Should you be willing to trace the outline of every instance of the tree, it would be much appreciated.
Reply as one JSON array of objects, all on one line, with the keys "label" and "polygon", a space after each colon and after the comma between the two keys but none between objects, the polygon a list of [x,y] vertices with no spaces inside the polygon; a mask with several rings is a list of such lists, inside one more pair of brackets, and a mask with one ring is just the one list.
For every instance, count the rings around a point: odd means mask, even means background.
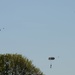
[{"label": "tree", "polygon": [[23,55],[17,54],[0,54],[0,75],[44,75],[43,72],[40,71],[40,69],[33,65],[31,60],[27,59],[28,58],[21,56]]}]

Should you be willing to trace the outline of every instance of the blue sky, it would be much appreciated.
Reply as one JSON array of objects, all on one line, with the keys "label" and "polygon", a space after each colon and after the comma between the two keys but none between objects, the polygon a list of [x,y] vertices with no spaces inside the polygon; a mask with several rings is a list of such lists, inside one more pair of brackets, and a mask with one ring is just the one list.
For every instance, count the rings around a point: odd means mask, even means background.
[{"label": "blue sky", "polygon": [[[0,0],[0,30],[1,28],[0,35],[0,53],[16,53],[21,54],[26,57],[33,61],[33,64],[40,68],[43,73],[47,75],[72,75],[70,74],[75,75],[75,39],[75,0],[39,0]],[[49,56],[53,56],[57,59],[53,61],[49,61],[48,58]],[[49,66],[51,62],[53,64],[53,68],[51,69],[50,70]],[[4,28],[6,29],[1,29]],[[58,57],[59,55],[59,59]]]}]

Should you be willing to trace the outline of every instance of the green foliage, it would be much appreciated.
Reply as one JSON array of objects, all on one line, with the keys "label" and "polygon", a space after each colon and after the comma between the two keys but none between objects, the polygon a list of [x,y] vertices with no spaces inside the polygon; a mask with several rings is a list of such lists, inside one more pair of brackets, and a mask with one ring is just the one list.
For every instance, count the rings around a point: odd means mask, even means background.
[{"label": "green foliage", "polygon": [[0,75],[43,75],[43,71],[42,73],[39,68],[35,68],[37,67],[33,65],[31,60],[27,59],[28,58],[21,56],[23,55],[17,54],[0,54]]}]

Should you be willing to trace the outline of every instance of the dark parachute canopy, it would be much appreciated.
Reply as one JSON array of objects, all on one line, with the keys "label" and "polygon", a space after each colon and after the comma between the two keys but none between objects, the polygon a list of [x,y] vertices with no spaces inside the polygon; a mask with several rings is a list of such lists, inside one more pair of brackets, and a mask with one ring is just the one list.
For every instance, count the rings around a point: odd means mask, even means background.
[{"label": "dark parachute canopy", "polygon": [[55,60],[55,57],[49,57],[48,60]]}]

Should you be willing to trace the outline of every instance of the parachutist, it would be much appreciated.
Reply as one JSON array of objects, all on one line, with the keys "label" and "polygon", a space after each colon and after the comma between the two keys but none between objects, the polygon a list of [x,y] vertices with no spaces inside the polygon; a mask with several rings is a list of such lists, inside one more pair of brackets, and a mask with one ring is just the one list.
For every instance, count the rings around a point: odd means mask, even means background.
[{"label": "parachutist", "polygon": [[52,68],[52,64],[50,64],[50,68]]},{"label": "parachutist", "polygon": [[[53,60],[51,61],[55,60],[55,57],[49,57],[48,60]],[[50,68],[52,68],[52,64],[50,64]]]}]

